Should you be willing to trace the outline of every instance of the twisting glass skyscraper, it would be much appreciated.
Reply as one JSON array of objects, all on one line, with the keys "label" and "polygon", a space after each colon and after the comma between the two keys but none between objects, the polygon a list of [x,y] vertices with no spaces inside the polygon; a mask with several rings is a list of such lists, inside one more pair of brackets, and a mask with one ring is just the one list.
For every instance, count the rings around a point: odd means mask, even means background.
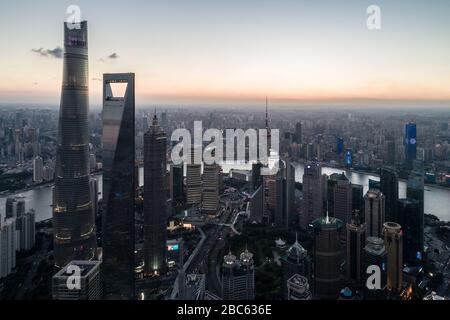
[{"label": "twisting glass skyscraper", "polygon": [[144,134],[144,260],[145,264],[144,269],[145,276],[164,274],[167,270],[166,261],[167,222],[166,211],[166,136],[159,124],[155,114],[151,128]]},{"label": "twisting glass skyscraper", "polygon": [[89,183],[89,168],[88,159],[89,155],[88,122],[88,37],[87,21],[83,21],[78,25],[64,24],[64,48],[65,46],[63,77],[57,145],[55,186],[53,196],[54,252],[56,265],[62,267],[72,260],[87,260],[95,257],[96,247],[95,223],[92,200],[90,196]]}]

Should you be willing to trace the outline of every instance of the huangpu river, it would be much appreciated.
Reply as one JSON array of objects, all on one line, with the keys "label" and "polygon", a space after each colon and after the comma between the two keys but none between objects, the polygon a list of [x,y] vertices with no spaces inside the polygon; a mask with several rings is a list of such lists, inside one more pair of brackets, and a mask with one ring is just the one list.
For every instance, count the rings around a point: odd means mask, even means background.
[{"label": "huangpu river", "polygon": [[[29,190],[9,195],[4,195],[0,197],[0,212],[4,218],[6,197],[15,196],[24,197],[26,204],[26,210],[33,209],[36,211],[36,221],[46,220],[52,217],[51,209],[52,195],[52,185],[39,187]],[[450,190],[442,188],[430,186],[425,186],[425,213],[434,215],[443,221],[450,221]],[[364,185],[364,194],[368,189],[369,179],[379,181],[379,177],[373,175],[351,171],[345,171],[346,175],[353,184]],[[302,182],[302,177],[304,172],[304,168],[302,164],[296,163],[296,182]],[[251,165],[247,165],[233,166],[225,164],[222,167],[225,174],[232,168],[239,169],[251,169]],[[341,173],[345,170],[327,167],[322,167],[322,173],[329,175],[336,173]],[[401,198],[406,196],[406,182],[400,180],[399,187],[399,195]],[[99,183],[99,190],[101,193],[102,187],[102,178],[100,174],[95,176]],[[143,185],[143,167],[140,170],[140,184]],[[101,194],[98,196],[101,198]]]}]

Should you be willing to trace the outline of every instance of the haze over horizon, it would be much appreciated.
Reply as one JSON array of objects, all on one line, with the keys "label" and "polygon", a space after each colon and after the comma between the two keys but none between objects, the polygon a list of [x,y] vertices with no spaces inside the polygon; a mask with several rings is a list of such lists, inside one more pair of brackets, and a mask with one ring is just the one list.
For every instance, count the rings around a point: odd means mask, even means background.
[{"label": "haze over horizon", "polygon": [[[208,105],[262,105],[267,94],[274,105],[292,106],[323,105],[387,105],[391,103],[447,107],[450,100],[450,18],[450,2],[444,0],[414,1],[404,4],[384,0],[372,1],[348,0],[344,4],[333,1],[300,1],[286,0],[279,3],[263,0],[256,2],[229,1],[221,3],[210,1],[130,1],[126,3],[103,1],[52,1],[40,2],[26,0],[2,2],[0,14],[0,39],[5,45],[0,54],[0,67],[2,71],[0,82],[0,104],[44,104],[59,105],[62,68],[63,22],[67,17],[66,8],[73,3],[81,8],[82,18],[89,22],[90,88],[91,106],[101,105],[102,74],[114,72],[136,72],[137,104]],[[382,29],[372,32],[366,28],[367,7],[373,4],[380,6],[382,15]]]}]

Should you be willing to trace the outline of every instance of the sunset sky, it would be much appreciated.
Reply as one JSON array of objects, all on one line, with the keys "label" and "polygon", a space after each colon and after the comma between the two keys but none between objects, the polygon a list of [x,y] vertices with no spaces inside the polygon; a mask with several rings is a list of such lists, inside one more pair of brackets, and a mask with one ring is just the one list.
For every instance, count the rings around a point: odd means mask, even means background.
[{"label": "sunset sky", "polygon": [[[340,1],[332,0],[161,0],[157,1],[75,0],[66,1],[58,0],[1,0],[0,5],[0,71],[0,103],[44,103],[59,104],[62,69],[62,61],[58,47],[62,47],[64,22],[66,18],[66,8],[72,4],[78,5],[89,26],[90,84],[91,104],[101,103],[101,74],[115,72],[136,72],[137,103],[188,103],[222,101],[253,102],[267,95],[278,101],[332,101],[357,99],[450,100],[450,0],[344,0]],[[382,28],[378,32],[366,29],[366,8],[372,4],[380,5],[382,12]]]}]

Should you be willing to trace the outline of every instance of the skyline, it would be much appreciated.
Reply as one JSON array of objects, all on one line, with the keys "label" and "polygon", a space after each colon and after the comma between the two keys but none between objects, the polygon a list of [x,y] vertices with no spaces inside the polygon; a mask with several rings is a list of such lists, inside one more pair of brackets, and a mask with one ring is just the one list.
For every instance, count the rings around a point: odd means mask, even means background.
[{"label": "skyline", "polygon": [[[131,5],[117,2],[108,6],[108,15],[104,11],[107,2],[101,0],[94,2],[46,1],[43,5],[29,1],[4,3],[0,16],[0,39],[8,38],[8,45],[0,54],[0,67],[3,71],[0,89],[1,103],[15,103],[58,104],[62,72],[61,45],[63,37],[61,25],[67,17],[66,10],[70,4],[80,5],[83,20],[89,21],[90,62],[90,105],[101,105],[102,73],[131,71],[136,73],[136,104],[158,103],[179,104],[238,103],[253,104],[267,95],[274,101],[284,104],[309,103],[338,103],[389,100],[450,101],[450,62],[448,58],[450,25],[446,12],[450,12],[450,2],[433,0],[434,7],[419,1],[409,1],[407,5],[385,1],[348,1],[344,4],[330,1],[284,1],[281,6],[269,1],[246,3],[231,1],[224,3],[213,3],[201,0],[185,3],[178,1],[135,1]],[[381,7],[382,30],[371,31],[366,28],[366,9],[372,3]],[[11,38],[8,30],[15,30],[15,36]]]}]

